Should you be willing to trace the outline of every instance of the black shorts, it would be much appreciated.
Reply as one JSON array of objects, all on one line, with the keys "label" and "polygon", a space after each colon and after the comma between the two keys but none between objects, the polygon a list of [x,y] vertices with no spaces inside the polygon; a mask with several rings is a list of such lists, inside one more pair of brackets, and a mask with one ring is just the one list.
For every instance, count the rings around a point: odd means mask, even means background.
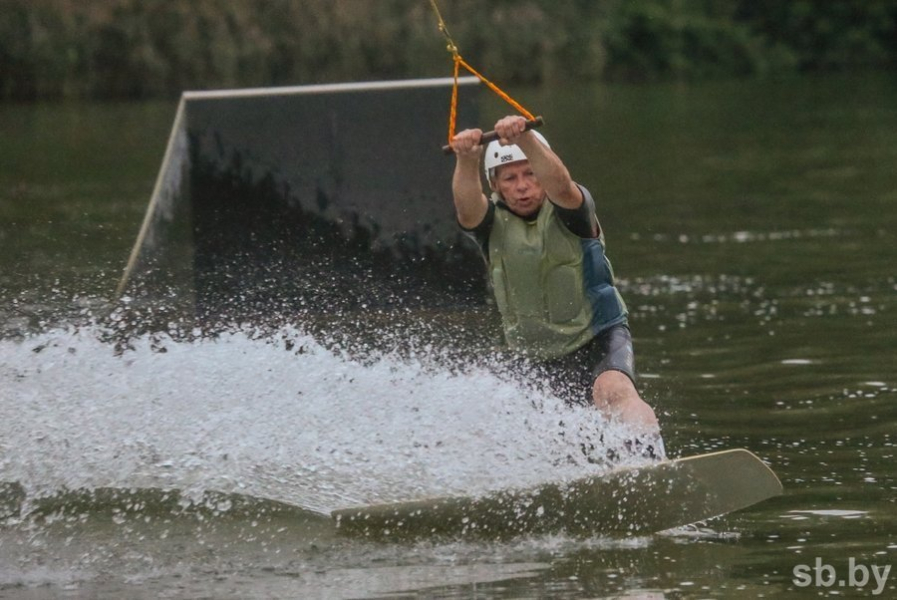
[{"label": "black shorts", "polygon": [[618,371],[624,373],[636,384],[633,347],[630,329],[627,324],[619,324],[604,330],[584,346],[566,356],[539,363],[538,370],[548,383],[554,393],[569,403],[592,405],[592,388],[597,377],[607,371]]}]

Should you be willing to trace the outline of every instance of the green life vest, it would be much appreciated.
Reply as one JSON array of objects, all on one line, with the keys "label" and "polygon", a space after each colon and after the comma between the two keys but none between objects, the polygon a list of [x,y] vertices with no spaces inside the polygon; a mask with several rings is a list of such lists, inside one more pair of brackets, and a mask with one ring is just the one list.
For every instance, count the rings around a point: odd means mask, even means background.
[{"label": "green life vest", "polygon": [[570,232],[560,219],[552,202],[545,201],[535,221],[525,220],[500,205],[496,207],[488,245],[489,271],[495,297],[502,319],[505,338],[511,348],[541,360],[565,355],[584,345],[603,329],[626,322],[627,309],[614,284],[613,270],[604,253],[603,240],[581,238]]}]

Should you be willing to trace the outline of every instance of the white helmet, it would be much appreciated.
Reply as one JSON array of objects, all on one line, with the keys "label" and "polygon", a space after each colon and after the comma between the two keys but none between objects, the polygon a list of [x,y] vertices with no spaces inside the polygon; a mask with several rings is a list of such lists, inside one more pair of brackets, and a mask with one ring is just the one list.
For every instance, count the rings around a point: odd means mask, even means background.
[{"label": "white helmet", "polygon": [[[495,168],[502,165],[525,160],[529,160],[519,146],[515,145],[502,146],[498,140],[493,140],[486,148],[484,159],[484,168],[487,179],[491,181],[493,177]],[[550,149],[550,146],[545,138],[538,131],[530,130],[543,145]]]}]

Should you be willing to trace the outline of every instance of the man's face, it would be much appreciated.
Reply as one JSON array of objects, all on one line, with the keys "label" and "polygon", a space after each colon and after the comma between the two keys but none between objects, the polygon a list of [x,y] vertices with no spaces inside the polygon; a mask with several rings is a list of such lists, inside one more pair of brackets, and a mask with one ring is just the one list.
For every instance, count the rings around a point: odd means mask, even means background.
[{"label": "man's face", "polygon": [[532,170],[528,161],[519,161],[497,167],[495,176],[491,182],[492,189],[500,194],[513,213],[526,217],[538,212],[544,202],[545,194],[543,189]]}]

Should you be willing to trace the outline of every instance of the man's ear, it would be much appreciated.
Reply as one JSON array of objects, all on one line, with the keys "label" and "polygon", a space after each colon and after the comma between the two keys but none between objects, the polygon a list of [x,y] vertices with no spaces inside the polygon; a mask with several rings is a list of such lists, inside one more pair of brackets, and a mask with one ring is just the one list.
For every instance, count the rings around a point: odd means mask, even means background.
[{"label": "man's ear", "polygon": [[498,168],[491,169],[493,172],[491,177],[487,176],[488,183],[490,188],[492,192],[498,192],[498,188],[496,182],[498,174]]}]

